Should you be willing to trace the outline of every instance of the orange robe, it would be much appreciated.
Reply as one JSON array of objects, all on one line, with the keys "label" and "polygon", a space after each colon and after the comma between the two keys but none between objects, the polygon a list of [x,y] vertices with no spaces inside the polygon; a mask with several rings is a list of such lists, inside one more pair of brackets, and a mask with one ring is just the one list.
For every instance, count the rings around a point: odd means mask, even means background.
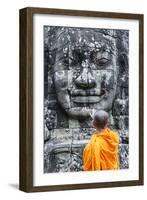
[{"label": "orange robe", "polygon": [[106,128],[101,131],[101,132],[98,133],[96,130],[92,136],[89,142],[84,149],[83,154],[84,171],[104,170],[109,170],[118,169],[119,167],[118,151],[119,137],[117,133],[108,128]]}]

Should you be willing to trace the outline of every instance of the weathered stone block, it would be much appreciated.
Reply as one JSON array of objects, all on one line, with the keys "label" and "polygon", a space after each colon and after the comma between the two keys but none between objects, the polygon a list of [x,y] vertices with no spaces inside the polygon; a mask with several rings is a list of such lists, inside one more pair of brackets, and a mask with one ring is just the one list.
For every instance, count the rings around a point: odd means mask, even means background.
[{"label": "weathered stone block", "polygon": [[129,145],[127,144],[120,144],[119,147],[119,155],[120,169],[128,169],[129,167]]},{"label": "weathered stone block", "polygon": [[120,139],[120,143],[123,144],[129,144],[129,135],[128,130],[118,130],[117,132],[119,133]]},{"label": "weathered stone block", "polygon": [[45,101],[44,106],[45,111],[47,109],[56,110],[57,108],[57,98],[55,94],[56,93],[49,93],[46,100],[45,99],[44,103]]},{"label": "weathered stone block", "polygon": [[56,128],[58,129],[62,128],[60,129],[65,128],[69,128],[68,116],[65,114],[65,110],[64,112],[63,110],[60,106],[59,104],[56,111],[57,115],[57,124]]},{"label": "weathered stone block", "polygon": [[128,130],[129,120],[128,116],[120,116],[122,115],[112,118],[114,119],[114,123],[115,129],[119,129],[120,131],[120,129],[123,130]]},{"label": "weathered stone block", "polygon": [[55,88],[53,82],[53,75],[49,75],[48,78],[48,94],[56,93],[55,92]]},{"label": "weathered stone block", "polygon": [[129,115],[128,114],[128,99],[116,99],[113,106],[113,116]]},{"label": "weathered stone block", "polygon": [[78,141],[89,140],[90,139],[92,135],[95,130],[96,129],[88,128],[80,128],[78,129],[77,127],[76,129],[72,129],[72,133],[73,141],[78,140]]},{"label": "weathered stone block", "polygon": [[50,135],[49,131],[53,129],[57,126],[57,116],[55,111],[54,110],[50,110],[46,108],[45,107],[44,114],[44,126],[45,136],[45,140],[48,139],[49,139],[49,135]]},{"label": "weathered stone block", "polygon": [[54,144],[60,143],[59,144],[65,143],[69,142],[67,143],[71,143],[72,141],[72,129],[68,129],[67,127],[67,129],[63,128],[61,129],[55,129],[51,130],[50,134],[51,136],[51,140],[54,140]]}]

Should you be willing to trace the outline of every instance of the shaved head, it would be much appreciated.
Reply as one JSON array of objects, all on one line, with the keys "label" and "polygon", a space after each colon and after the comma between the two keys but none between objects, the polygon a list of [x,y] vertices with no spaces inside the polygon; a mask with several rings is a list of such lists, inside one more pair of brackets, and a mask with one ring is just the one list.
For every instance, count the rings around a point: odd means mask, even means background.
[{"label": "shaved head", "polygon": [[107,124],[109,116],[107,112],[103,110],[99,110],[95,112],[94,115],[94,119],[93,117],[94,121],[94,125],[98,128],[104,128]]}]

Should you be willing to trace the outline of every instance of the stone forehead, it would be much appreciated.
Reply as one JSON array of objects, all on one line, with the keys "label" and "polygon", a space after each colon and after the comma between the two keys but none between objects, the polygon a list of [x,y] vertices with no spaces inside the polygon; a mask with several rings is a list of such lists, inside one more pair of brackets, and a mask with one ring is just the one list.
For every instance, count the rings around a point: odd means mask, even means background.
[{"label": "stone forehead", "polygon": [[109,40],[110,38],[111,40],[116,38],[112,36],[114,35],[112,34],[111,34],[107,31],[102,30],[98,29],[73,29],[74,30],[69,30],[69,34],[71,38],[72,37],[78,39],[82,37],[86,39],[93,40],[91,41],[103,39]]},{"label": "stone forehead", "polygon": [[56,42],[55,46],[58,50],[61,46],[61,48],[64,46],[68,46],[69,44],[74,47],[76,46],[79,47],[85,46],[93,48],[99,48],[99,46],[107,45],[113,47],[113,49],[116,43],[116,34],[115,30],[106,30],[100,29],[74,28],[60,28],[62,29],[58,29],[56,33]]}]

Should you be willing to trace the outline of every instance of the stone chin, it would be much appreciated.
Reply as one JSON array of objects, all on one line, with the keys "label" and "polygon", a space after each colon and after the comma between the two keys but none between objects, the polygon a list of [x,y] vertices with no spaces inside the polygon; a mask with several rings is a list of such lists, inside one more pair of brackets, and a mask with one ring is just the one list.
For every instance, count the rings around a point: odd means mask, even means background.
[{"label": "stone chin", "polygon": [[84,118],[82,119],[90,117],[90,110],[92,110],[88,107],[75,107],[73,108],[65,109],[65,111],[69,116],[69,117],[77,119],[82,118]]},{"label": "stone chin", "polygon": [[111,110],[112,104],[110,106],[106,108],[104,107],[102,107],[96,106],[92,108],[86,107],[84,107],[80,108],[82,107],[77,107],[66,109],[65,108],[65,112],[69,115],[68,116],[75,119],[83,119],[88,118],[90,117],[90,113],[91,113],[93,109],[100,110],[101,110],[101,109],[106,111],[109,112]]},{"label": "stone chin", "polygon": [[[73,106],[75,107],[70,107],[69,96],[67,95],[64,96],[62,93],[62,97],[61,99],[61,95],[59,100],[58,98],[58,102],[61,107],[66,114],[71,118],[78,119],[85,119],[90,117],[90,114],[93,109],[99,110],[100,109],[104,110],[108,112],[111,110],[112,106],[112,105],[114,98],[112,98],[112,96],[107,97],[107,98],[102,100],[101,102],[92,104],[92,103],[86,106],[85,107],[85,103],[83,107]],[[68,99],[68,101],[64,101],[64,102],[63,104],[62,99],[65,99],[63,100]]]}]

